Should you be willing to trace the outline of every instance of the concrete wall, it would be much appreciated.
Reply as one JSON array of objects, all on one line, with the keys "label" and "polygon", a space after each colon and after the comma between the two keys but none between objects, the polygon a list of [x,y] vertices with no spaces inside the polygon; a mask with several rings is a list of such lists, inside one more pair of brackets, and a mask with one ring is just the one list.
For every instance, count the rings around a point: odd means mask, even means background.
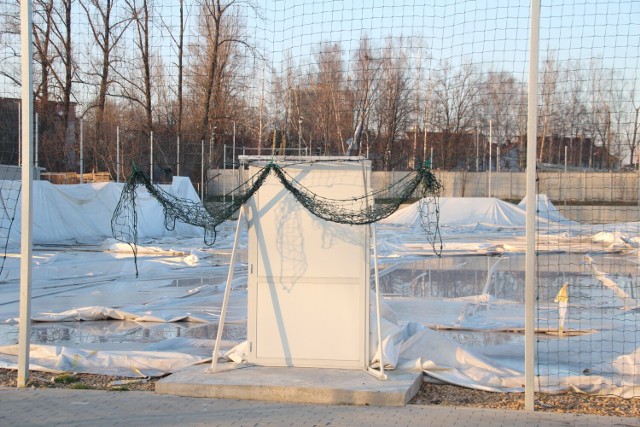
[{"label": "concrete wall", "polygon": [[[547,195],[553,201],[594,202],[636,202],[638,198],[638,187],[639,179],[637,173],[606,172],[602,173],[582,172],[538,172],[538,193]],[[463,172],[435,171],[436,176],[444,186],[444,197],[496,197],[502,199],[521,200],[526,194],[525,173],[519,172]],[[238,186],[245,179],[239,170],[216,170],[208,170],[208,195],[221,195],[227,193]],[[378,172],[372,172],[372,184],[374,188],[381,188],[396,182],[410,172]]]},{"label": "concrete wall", "polygon": [[[577,221],[591,223],[606,223],[640,221],[640,206],[638,202],[638,175],[634,173],[538,172],[538,192],[549,197],[564,216]],[[495,197],[505,200],[520,201],[526,194],[525,173],[513,172],[492,172],[490,178],[488,172],[455,172],[435,171],[436,176],[444,186],[443,196],[450,197]],[[249,177],[247,173],[237,170],[209,170],[208,195],[222,195],[237,187]],[[372,172],[372,184],[374,188],[383,188],[402,179],[408,172],[379,172]]]},{"label": "concrete wall", "polygon": [[[21,180],[22,176],[22,170],[20,166],[8,165],[0,165],[0,180]],[[41,171],[45,170],[42,168],[34,168],[33,173],[33,180],[40,180]]]}]

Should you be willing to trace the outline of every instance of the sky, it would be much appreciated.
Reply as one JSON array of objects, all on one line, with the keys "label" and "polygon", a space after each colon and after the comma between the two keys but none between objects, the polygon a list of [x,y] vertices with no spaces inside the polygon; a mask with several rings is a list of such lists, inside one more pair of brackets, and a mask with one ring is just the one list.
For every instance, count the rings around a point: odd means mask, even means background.
[{"label": "sky", "polygon": [[[406,37],[406,50],[414,62],[422,61],[427,69],[436,67],[444,60],[456,65],[471,61],[485,70],[510,72],[526,81],[528,58],[530,5],[528,0],[491,1],[487,0],[392,0],[236,0],[236,4],[243,6],[249,39],[267,59],[268,68],[282,71],[286,56],[290,54],[295,65],[309,65],[322,42],[340,43],[346,61],[351,59],[363,35],[368,35],[375,46],[383,46],[388,35]],[[560,60],[581,60],[586,64],[593,58],[601,58],[603,67],[618,69],[625,79],[638,81],[640,42],[640,2],[628,0],[544,0],[541,7],[540,38],[541,59],[551,52]],[[178,2],[174,0],[155,0],[153,13],[158,27],[152,38],[153,48],[162,55],[165,66],[175,63],[175,51],[168,27],[178,26]],[[77,23],[74,36],[84,44],[77,50],[81,61],[88,61],[86,51],[96,48],[90,38],[84,16],[77,3],[73,21]],[[194,33],[198,10],[195,0],[186,0],[192,30],[186,42],[194,43],[197,39]],[[7,80],[0,80],[0,95],[9,92]],[[127,45],[132,49],[133,37],[133,32],[128,36]],[[0,6],[7,8],[8,0],[0,0]]]}]

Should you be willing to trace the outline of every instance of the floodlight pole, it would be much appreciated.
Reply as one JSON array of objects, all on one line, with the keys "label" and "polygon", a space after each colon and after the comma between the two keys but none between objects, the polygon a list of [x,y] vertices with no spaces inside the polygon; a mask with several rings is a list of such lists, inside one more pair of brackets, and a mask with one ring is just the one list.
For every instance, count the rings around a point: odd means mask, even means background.
[{"label": "floodlight pole", "polygon": [[534,315],[535,307],[535,287],[536,247],[535,243],[536,235],[536,178],[537,123],[538,80],[539,50],[540,0],[531,0],[529,67],[528,99],[527,144],[526,193],[526,257],[525,280],[525,410],[534,411],[534,405],[535,379],[534,375],[535,363],[535,344],[534,337],[535,319]]},{"label": "floodlight pole", "polygon": [[21,179],[21,218],[20,287],[20,311],[18,343],[18,362],[17,387],[21,388],[25,387],[29,376],[29,364],[31,321],[30,317],[31,307],[32,249],[32,202],[33,156],[32,150],[33,134],[33,86],[32,59],[33,55],[32,38],[32,1],[22,1],[20,6],[21,46],[21,70],[22,94],[21,113],[24,124],[21,129],[22,141],[22,151],[26,161],[22,162]]}]

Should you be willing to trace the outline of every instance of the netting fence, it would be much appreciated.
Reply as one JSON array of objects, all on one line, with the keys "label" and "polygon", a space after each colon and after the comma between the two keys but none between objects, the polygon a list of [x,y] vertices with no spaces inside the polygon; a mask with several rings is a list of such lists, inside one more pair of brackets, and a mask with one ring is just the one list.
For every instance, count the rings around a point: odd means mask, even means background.
[{"label": "netting fence", "polygon": [[[376,172],[416,171],[427,165],[442,181],[445,196],[497,197],[516,203],[523,197],[526,160],[527,102],[530,2],[511,0],[494,4],[468,0],[418,2],[414,0],[389,1],[135,0],[37,0],[33,2],[35,130],[34,163],[39,177],[61,184],[109,180],[123,182],[137,168],[153,183],[167,183],[175,176],[188,176],[205,199],[220,195],[217,184],[227,169],[236,169],[238,154],[277,155],[356,155],[370,159]],[[538,200],[536,324],[539,390],[569,385],[586,390],[598,383],[603,393],[637,397],[640,372],[640,336],[637,319],[640,200],[638,145],[640,141],[640,4],[634,1],[544,1],[541,8],[537,154]],[[2,217],[0,237],[9,237],[21,189],[14,172],[23,164],[20,151],[20,60],[19,1],[0,0],[0,157],[2,164]]]}]

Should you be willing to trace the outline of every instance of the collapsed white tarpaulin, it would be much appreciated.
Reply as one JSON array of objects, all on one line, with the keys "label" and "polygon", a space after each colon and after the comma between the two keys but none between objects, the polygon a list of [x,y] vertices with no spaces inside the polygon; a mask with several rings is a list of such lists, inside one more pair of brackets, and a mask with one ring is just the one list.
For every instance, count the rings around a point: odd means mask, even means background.
[{"label": "collapsed white tarpaulin", "polygon": [[[526,212],[514,205],[496,198],[480,197],[439,197],[440,227],[488,225],[507,227],[525,227]],[[420,201],[396,212],[387,218],[379,221],[383,224],[390,224],[417,227],[421,225],[420,214]]]},{"label": "collapsed white tarpaulin", "polygon": [[[140,279],[135,278],[129,247],[110,240],[110,220],[119,192],[109,195],[109,188],[86,184],[84,190],[71,188],[63,195],[41,197],[49,204],[62,205],[67,209],[43,209],[51,218],[42,227],[58,230],[41,236],[43,242],[63,241],[57,246],[39,247],[34,254],[33,309],[34,328],[46,335],[48,331],[69,330],[72,337],[62,345],[33,344],[31,365],[36,369],[83,372],[129,376],[160,375],[208,358],[214,343],[208,340],[195,344],[174,330],[150,344],[135,339],[121,344],[118,338],[133,335],[127,330],[162,335],[165,329],[185,330],[184,334],[209,337],[204,328],[215,328],[220,311],[234,224],[223,225],[215,248],[202,248],[201,231],[191,226],[167,236],[158,206],[150,201],[148,213],[139,217],[148,240],[138,248],[141,259]],[[433,329],[484,331],[522,331],[522,303],[495,297],[488,277],[481,294],[454,298],[430,298],[388,296],[383,311],[383,360],[387,367],[420,369],[431,378],[478,389],[501,391],[522,391],[524,348],[517,339],[501,345],[484,345],[472,348],[459,344]],[[622,343],[640,342],[640,337],[616,337],[616,325],[609,325],[607,330],[589,331],[590,335],[552,341],[548,349],[539,349],[538,357],[541,380],[553,383],[539,385],[545,391],[580,390],[591,393],[610,393],[627,396],[640,388],[638,350]],[[450,221],[444,253],[457,255],[523,252],[521,218],[515,206],[479,200],[477,210],[465,205],[468,201],[451,199],[446,201],[447,212],[441,213],[442,222]],[[15,367],[15,321],[18,311],[18,254],[7,257],[0,290],[0,345],[0,367]],[[405,260],[433,253],[422,234],[415,232],[414,223],[379,226],[379,256],[390,263],[381,274],[391,274]],[[240,263],[233,287],[229,325],[232,332],[222,348],[230,349],[246,338],[246,264]],[[594,240],[633,248],[634,239],[616,231],[589,235]],[[372,359],[378,360],[375,324],[370,341]],[[577,344],[584,349],[578,361],[569,356],[572,346]],[[555,307],[542,307],[552,324],[558,317]],[[615,294],[600,278],[611,279],[607,271],[596,277],[604,291]],[[567,328],[576,328],[576,321],[584,325],[587,319],[568,317]],[[233,358],[242,359],[242,344],[228,354]],[[196,197],[191,186],[189,190],[174,190],[183,197]],[[73,242],[93,241],[96,246],[76,246]],[[453,268],[463,268],[465,261],[456,257]],[[619,310],[624,315],[634,315],[634,310]],[[92,224],[84,224],[85,217],[93,217]],[[560,233],[555,237],[561,244],[565,235]],[[100,198],[111,199],[108,208]],[[62,191],[52,185],[51,193]],[[616,308],[623,308],[625,304],[616,302]],[[610,296],[600,300],[610,303]],[[83,339],[74,341],[74,334]],[[96,337],[108,338],[105,343]],[[418,276],[428,273],[415,271]]]},{"label": "collapsed white tarpaulin", "polygon": [[59,313],[43,313],[32,317],[32,321],[37,322],[58,322],[81,321],[112,320],[126,320],[140,322],[164,322],[168,323],[185,321],[186,322],[206,323],[207,319],[202,318],[188,314],[176,315],[170,311],[169,313],[159,310],[153,311],[149,311],[142,313],[135,313],[107,307],[93,306],[69,310]]},{"label": "collapsed white tarpaulin", "polygon": [[[33,181],[33,244],[44,244],[69,242],[82,243],[93,243],[101,241],[112,236],[111,219],[121,195],[124,184],[111,182],[73,185],[54,185],[47,181]],[[138,215],[138,237],[142,239],[172,236],[190,237],[203,236],[203,229],[182,223],[177,223],[175,229],[170,231],[164,227],[164,213],[159,203],[143,188],[139,188],[136,204]],[[174,177],[172,185],[161,185],[162,189],[179,198],[195,201],[200,200],[189,179],[185,177]],[[8,191],[0,192],[5,213],[2,217],[5,222],[10,220],[12,212],[8,211],[10,206],[20,206],[19,188],[13,183]],[[19,243],[21,222],[20,209],[16,209],[14,221],[11,228],[10,241],[15,244]]]},{"label": "collapsed white tarpaulin", "polygon": [[[165,351],[161,352],[151,351],[124,351],[86,350],[61,346],[31,344],[30,350],[30,369],[49,372],[72,372],[98,374],[104,374],[129,377],[153,377],[162,376],[194,364],[204,362],[206,358],[191,355],[186,353]],[[18,345],[0,347],[0,367],[12,369],[16,369],[18,352]]]}]

